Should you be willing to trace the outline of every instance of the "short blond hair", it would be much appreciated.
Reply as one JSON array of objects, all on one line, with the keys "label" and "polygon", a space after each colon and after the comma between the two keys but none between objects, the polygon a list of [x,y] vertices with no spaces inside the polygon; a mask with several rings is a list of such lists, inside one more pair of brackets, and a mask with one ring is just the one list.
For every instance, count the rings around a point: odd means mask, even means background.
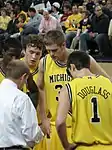
[{"label": "short blond hair", "polygon": [[49,45],[56,44],[60,46],[61,45],[65,42],[65,37],[63,33],[61,31],[57,30],[52,30],[50,31],[45,34],[44,41],[45,45]]}]

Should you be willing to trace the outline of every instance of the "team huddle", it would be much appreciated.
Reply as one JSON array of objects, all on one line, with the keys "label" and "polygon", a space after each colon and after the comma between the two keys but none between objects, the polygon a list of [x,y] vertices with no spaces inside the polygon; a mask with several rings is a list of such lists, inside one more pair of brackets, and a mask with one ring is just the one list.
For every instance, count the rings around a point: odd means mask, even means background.
[{"label": "team huddle", "polygon": [[[29,73],[32,75],[34,83],[38,88],[38,105],[36,109],[37,113],[39,134],[41,135],[40,142],[37,144],[33,144],[32,148],[36,150],[87,150],[92,149],[99,150],[103,149],[108,150],[112,150],[112,132],[111,128],[112,122],[111,118],[112,116],[112,84],[108,75],[97,63],[93,58],[84,52],[80,51],[75,51],[67,49],[66,47],[64,34],[61,31],[54,30],[47,32],[44,38],[44,42],[48,53],[45,57],[42,57],[42,52],[43,42],[37,35],[31,38],[26,42],[26,46],[25,55],[23,59],[14,62],[16,58],[13,49],[10,56],[15,59],[12,66],[20,66],[18,61],[22,62],[24,70],[20,68],[20,72],[21,70],[24,75],[24,83],[21,89],[25,93],[29,94],[29,90],[27,87],[26,80],[28,77]],[[14,75],[10,70],[6,72],[6,78],[19,77]],[[4,75],[5,69],[1,66],[0,83],[4,79]],[[18,145],[26,146],[24,144],[18,143]],[[28,119],[30,119],[30,113]],[[37,141],[32,141],[35,143]],[[27,69],[26,70],[24,64]],[[2,89],[0,86],[0,90]],[[26,142],[27,144],[30,142]]]}]

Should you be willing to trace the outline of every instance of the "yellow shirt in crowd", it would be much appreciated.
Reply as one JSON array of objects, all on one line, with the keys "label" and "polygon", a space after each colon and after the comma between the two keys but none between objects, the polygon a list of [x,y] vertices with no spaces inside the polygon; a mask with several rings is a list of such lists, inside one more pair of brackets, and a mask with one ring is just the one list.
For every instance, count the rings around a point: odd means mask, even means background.
[{"label": "yellow shirt in crowd", "polygon": [[66,32],[71,31],[76,31],[77,30],[77,26],[82,19],[82,15],[79,13],[77,14],[73,14],[69,16],[65,22],[65,27],[67,28]]},{"label": "yellow shirt in crowd", "polygon": [[0,29],[6,30],[9,22],[11,19],[9,16],[3,17],[4,16],[0,16]]}]

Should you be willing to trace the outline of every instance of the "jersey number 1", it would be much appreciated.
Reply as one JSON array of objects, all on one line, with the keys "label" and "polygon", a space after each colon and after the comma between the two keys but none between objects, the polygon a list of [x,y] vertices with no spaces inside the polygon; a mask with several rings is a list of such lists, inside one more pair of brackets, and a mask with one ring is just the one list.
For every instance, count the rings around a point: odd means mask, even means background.
[{"label": "jersey number 1", "polygon": [[93,117],[91,118],[91,122],[96,123],[100,122],[100,118],[98,114],[98,107],[97,98],[95,97],[94,96],[91,100],[92,105]]}]

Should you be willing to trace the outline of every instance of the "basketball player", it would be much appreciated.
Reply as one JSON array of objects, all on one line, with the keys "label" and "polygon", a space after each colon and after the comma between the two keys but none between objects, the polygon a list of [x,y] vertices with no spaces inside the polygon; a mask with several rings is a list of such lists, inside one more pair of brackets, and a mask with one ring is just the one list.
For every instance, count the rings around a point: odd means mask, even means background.
[{"label": "basketball player", "polygon": [[0,60],[0,84],[1,82],[5,77],[6,68],[9,62],[13,59],[20,59],[21,55],[22,47],[21,43],[19,42],[20,41],[14,38],[10,38],[6,40],[4,45],[3,48],[4,52],[5,50],[3,57],[4,58]]},{"label": "basketball player", "polygon": [[[38,35],[29,35],[25,42],[26,46],[26,49],[24,58],[21,59],[24,61],[25,61],[25,63],[29,66],[30,70],[32,76],[34,81],[36,82],[38,77],[38,66],[41,56],[42,58],[42,53],[43,43],[41,39],[40,39]],[[42,141],[34,147],[34,150],[45,150],[47,149],[46,144],[46,140],[45,137],[43,141]],[[29,90],[28,90],[26,85],[24,85],[23,91],[27,93],[28,95]],[[38,119],[39,125],[41,125],[41,120],[40,122],[38,111],[38,107],[37,109]]]},{"label": "basketball player", "polygon": [[[71,78],[67,75],[66,70],[66,65],[68,57],[71,52],[71,50],[66,49],[65,38],[63,33],[59,31],[55,30],[51,30],[53,31],[49,31],[45,36],[45,44],[49,54],[44,58],[43,57],[40,61],[39,67],[38,78],[37,84],[39,88],[40,96],[41,100],[40,101],[40,114],[42,122],[46,130],[47,134],[49,134],[50,136],[50,140],[51,142],[49,150],[63,150],[63,148],[60,141],[56,131],[55,122],[56,118],[56,114],[58,103],[58,93],[63,86],[71,80]],[[90,56],[90,70],[94,73],[98,74],[102,74],[104,76],[109,77],[102,68],[98,65],[94,59]],[[66,124],[69,141],[71,141],[71,134],[72,120],[70,112],[67,117],[67,124]],[[50,123],[46,116],[45,111],[45,104],[47,104],[50,116]],[[50,133],[50,124],[51,126],[51,135]],[[46,99],[46,103],[45,101]]]},{"label": "basketball player", "polygon": [[[67,63],[67,70],[68,74],[72,77],[72,81],[65,85],[61,91],[60,90],[59,99],[59,103],[58,107],[56,123],[57,131],[63,146],[65,150],[71,150],[74,148],[77,150],[111,150],[112,148],[112,129],[111,131],[112,123],[112,106],[111,108],[112,102],[112,86],[111,81],[107,78],[101,75],[97,75],[92,73],[90,70],[90,56],[88,55],[84,52],[79,51],[75,51],[69,55]],[[67,116],[67,114],[71,108],[72,112],[72,139],[74,144],[69,144],[68,139],[67,141],[66,127],[66,123],[65,123]]]}]

